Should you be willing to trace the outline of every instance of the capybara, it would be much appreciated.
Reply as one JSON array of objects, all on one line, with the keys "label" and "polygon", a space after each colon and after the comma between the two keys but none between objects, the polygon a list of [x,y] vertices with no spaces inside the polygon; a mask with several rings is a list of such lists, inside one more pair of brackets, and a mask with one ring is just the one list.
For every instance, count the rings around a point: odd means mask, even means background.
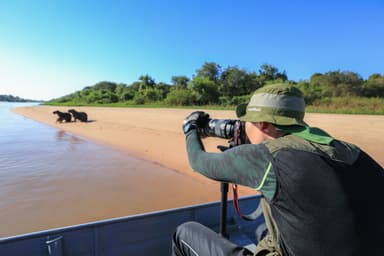
[{"label": "capybara", "polygon": [[62,112],[57,110],[53,112],[53,114],[57,114],[58,116],[57,120],[55,121],[58,122],[63,122],[63,121],[67,122],[71,122],[71,118],[72,118],[71,114],[66,112]]},{"label": "capybara", "polygon": [[86,122],[88,121],[88,117],[86,113],[84,112],[79,112],[74,109],[71,109],[67,111],[73,115],[74,121],[80,120],[82,122]]}]

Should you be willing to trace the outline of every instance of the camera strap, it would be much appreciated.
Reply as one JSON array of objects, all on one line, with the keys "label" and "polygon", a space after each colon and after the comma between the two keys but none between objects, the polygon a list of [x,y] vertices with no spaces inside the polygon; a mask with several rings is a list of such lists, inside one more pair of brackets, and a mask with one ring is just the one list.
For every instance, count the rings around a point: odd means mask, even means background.
[{"label": "camera strap", "polygon": [[261,205],[260,203],[257,208],[251,213],[246,215],[242,214],[240,208],[238,199],[238,185],[236,184],[232,184],[233,194],[233,201],[234,207],[238,215],[243,219],[248,221],[252,221],[255,220],[263,214],[263,211]]}]

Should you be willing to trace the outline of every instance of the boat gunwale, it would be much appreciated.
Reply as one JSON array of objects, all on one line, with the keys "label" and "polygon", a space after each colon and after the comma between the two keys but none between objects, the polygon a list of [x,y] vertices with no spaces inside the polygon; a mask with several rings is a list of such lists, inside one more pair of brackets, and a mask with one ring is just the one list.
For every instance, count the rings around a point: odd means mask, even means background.
[{"label": "boat gunwale", "polygon": [[[66,232],[74,231],[86,228],[96,228],[107,225],[130,221],[143,219],[152,217],[157,216],[162,216],[173,213],[193,210],[206,208],[211,207],[215,205],[220,204],[220,201],[213,201],[213,202],[184,206],[180,207],[148,212],[126,216],[107,219],[89,222],[73,225],[60,227],[56,228],[33,232],[17,235],[5,237],[0,237],[0,244],[4,244],[10,242],[30,239],[45,236],[50,236],[61,233]],[[240,197],[239,201],[257,198],[261,195],[251,195],[249,196]],[[233,200],[228,200],[228,204],[233,202]]]}]

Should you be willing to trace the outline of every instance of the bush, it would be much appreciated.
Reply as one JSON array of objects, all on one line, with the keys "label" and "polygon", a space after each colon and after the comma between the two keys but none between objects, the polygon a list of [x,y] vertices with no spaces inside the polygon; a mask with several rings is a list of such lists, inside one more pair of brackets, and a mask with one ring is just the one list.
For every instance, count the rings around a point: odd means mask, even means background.
[{"label": "bush", "polygon": [[220,104],[224,106],[235,106],[243,103],[247,103],[249,102],[252,95],[245,95],[241,96],[236,96],[232,97],[224,96],[219,98]]},{"label": "bush", "polygon": [[331,97],[329,98],[324,98],[314,101],[312,105],[307,106],[307,111],[312,112],[342,113],[353,114],[384,114],[384,99],[382,98],[353,97]]},{"label": "bush", "polygon": [[172,91],[168,93],[166,100],[165,98],[165,103],[169,105],[183,106],[190,105],[194,105],[196,101],[196,95],[191,91],[187,89],[175,89],[177,90],[172,90]]},{"label": "bush", "polygon": [[147,103],[146,102],[146,97],[143,95],[135,95],[134,99],[133,97],[133,101],[135,104],[139,104],[139,105]]}]

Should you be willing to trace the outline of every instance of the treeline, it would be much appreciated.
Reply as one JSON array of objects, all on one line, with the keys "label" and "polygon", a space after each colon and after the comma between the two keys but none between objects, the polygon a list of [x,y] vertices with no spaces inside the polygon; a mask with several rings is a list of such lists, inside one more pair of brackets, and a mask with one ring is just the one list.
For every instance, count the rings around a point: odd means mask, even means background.
[{"label": "treeline", "polygon": [[310,81],[303,81],[294,84],[303,91],[307,103],[310,104],[319,99],[334,97],[366,97],[371,98],[375,97],[384,98],[384,76],[380,74],[371,74],[367,80],[362,79],[360,75],[354,72],[346,71],[331,71],[324,74],[317,73],[311,76]]},{"label": "treeline", "polygon": [[66,96],[50,101],[49,104],[60,104],[83,105],[121,103],[125,105],[134,104],[159,104],[175,106],[214,105],[231,106],[248,101],[253,92],[258,88],[270,83],[281,82],[293,84],[302,90],[307,104],[312,105],[320,104],[325,100],[329,106],[329,100],[344,97],[351,99],[362,98],[384,98],[384,76],[380,74],[373,74],[365,81],[358,73],[347,71],[330,71],[324,74],[318,73],[311,76],[309,80],[295,81],[289,80],[285,71],[280,71],[277,67],[267,64],[261,65],[258,71],[250,71],[234,66],[230,66],[224,69],[218,64],[214,62],[205,62],[191,78],[183,75],[172,77],[170,85],[162,82],[158,83],[149,75],[140,76],[138,80],[128,85],[123,83],[101,82]]},{"label": "treeline", "polygon": [[9,95],[0,95],[0,102],[36,102],[35,100],[25,99],[21,98],[17,96]]}]

